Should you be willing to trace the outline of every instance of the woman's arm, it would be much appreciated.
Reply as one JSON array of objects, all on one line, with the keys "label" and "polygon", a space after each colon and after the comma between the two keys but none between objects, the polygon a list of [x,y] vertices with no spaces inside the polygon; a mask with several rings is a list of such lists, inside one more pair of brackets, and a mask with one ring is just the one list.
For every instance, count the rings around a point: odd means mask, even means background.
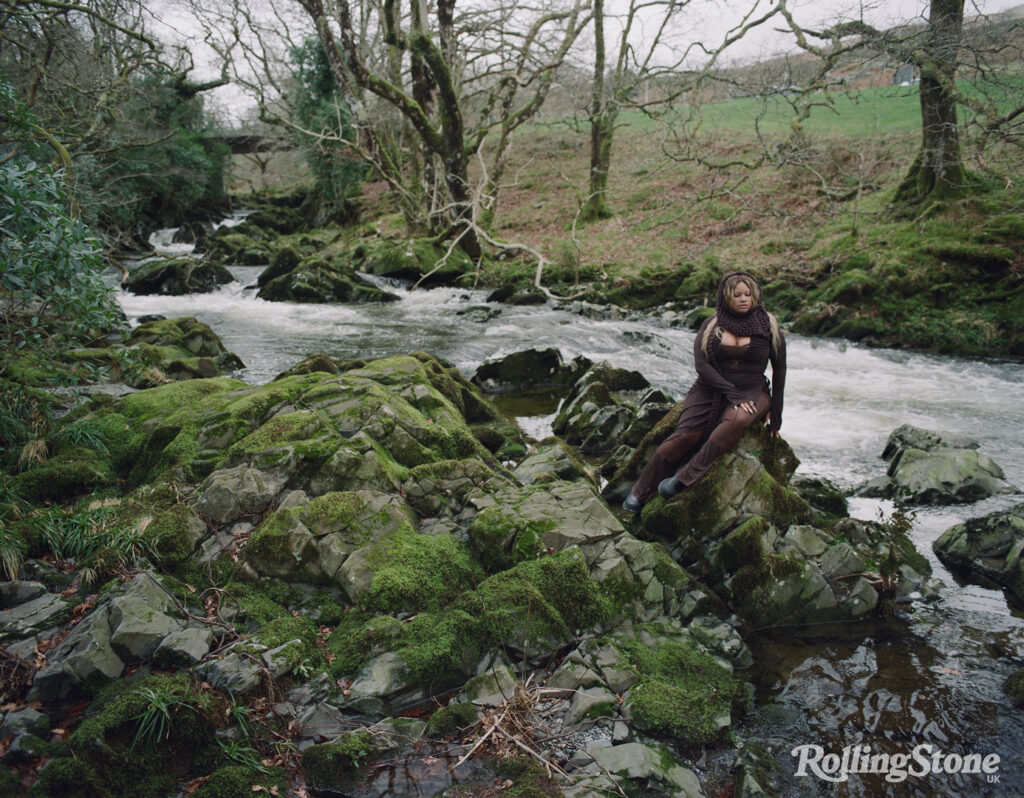
[{"label": "woman's arm", "polygon": [[770,361],[772,365],[770,427],[773,434],[778,433],[781,428],[786,374],[786,346],[784,336],[780,330],[778,345],[771,348]]},{"label": "woman's arm", "polygon": [[[732,405],[741,405],[747,398],[712,365],[701,344],[707,327],[714,322],[716,316],[711,316],[703,323],[698,331],[694,344],[694,361],[696,370],[699,376],[704,382],[715,390],[723,393]],[[712,346],[714,342],[708,341],[708,348]]]}]

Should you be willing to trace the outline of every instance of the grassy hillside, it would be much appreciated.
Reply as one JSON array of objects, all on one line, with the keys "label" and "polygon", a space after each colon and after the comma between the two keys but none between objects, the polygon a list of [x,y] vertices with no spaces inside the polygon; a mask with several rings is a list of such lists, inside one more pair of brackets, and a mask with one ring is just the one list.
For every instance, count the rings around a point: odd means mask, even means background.
[{"label": "grassy hillside", "polygon": [[[794,136],[792,97],[740,98],[653,118],[634,113],[622,114],[617,130],[610,179],[613,218],[583,226],[576,217],[586,191],[589,162],[589,129],[569,121],[536,123],[521,131],[514,141],[498,203],[494,233],[499,240],[526,244],[545,255],[544,285],[555,292],[640,309],[683,309],[712,300],[719,276],[728,269],[745,268],[762,277],[772,309],[795,331],[889,345],[971,355],[1024,357],[1024,187],[1000,175],[1021,173],[1012,160],[1023,152],[988,150],[981,157],[969,142],[964,147],[964,161],[978,182],[966,200],[910,215],[889,209],[894,191],[915,156],[920,142],[920,110],[916,87],[887,87],[825,97]],[[530,284],[535,276],[536,262],[498,257],[483,264],[484,285]],[[394,213],[382,183],[364,186],[364,218]],[[298,172],[293,164],[278,170],[292,177]]]},{"label": "grassy hillside", "polygon": [[[497,215],[498,234],[505,240],[525,241],[557,263],[545,271],[546,286],[570,294],[578,276],[590,299],[640,308],[687,307],[711,298],[719,275],[730,268],[747,268],[763,278],[772,308],[797,331],[891,345],[973,355],[1024,355],[1024,188],[984,173],[970,146],[965,146],[965,160],[980,181],[968,199],[914,216],[889,210],[894,190],[915,156],[920,138],[920,114],[916,88],[891,87],[835,96],[833,106],[815,108],[796,139],[790,135],[794,112],[783,97],[766,105],[750,97],[705,106],[699,119],[623,117],[617,135],[611,180],[613,219],[584,226],[574,222],[585,189],[589,157],[586,132],[563,125],[535,125],[517,142]],[[532,277],[532,263],[516,269],[503,262],[486,271],[488,282],[503,283]],[[984,165],[994,167],[1000,154],[989,152]],[[760,140],[752,127],[758,117]]]}]

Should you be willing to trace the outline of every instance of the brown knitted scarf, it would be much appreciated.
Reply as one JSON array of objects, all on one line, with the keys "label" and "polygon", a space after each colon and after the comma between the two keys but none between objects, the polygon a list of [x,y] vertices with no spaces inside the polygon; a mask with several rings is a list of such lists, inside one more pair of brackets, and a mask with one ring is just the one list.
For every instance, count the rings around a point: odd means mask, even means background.
[{"label": "brown knitted scarf", "polygon": [[724,293],[726,281],[733,276],[740,276],[751,286],[757,286],[759,294],[760,288],[755,278],[747,272],[739,271],[727,273],[723,277],[718,288],[716,307],[716,313],[718,324],[739,338],[754,335],[760,335],[771,339],[771,327],[768,314],[765,309],[762,301],[745,314],[738,314],[732,310]]}]

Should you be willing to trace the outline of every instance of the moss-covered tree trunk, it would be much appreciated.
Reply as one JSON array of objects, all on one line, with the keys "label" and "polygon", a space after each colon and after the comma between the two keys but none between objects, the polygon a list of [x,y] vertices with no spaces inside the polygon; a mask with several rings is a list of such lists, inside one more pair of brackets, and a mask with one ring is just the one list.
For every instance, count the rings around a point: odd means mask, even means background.
[{"label": "moss-covered tree trunk", "polygon": [[610,217],[612,213],[607,201],[607,188],[615,114],[609,107],[606,95],[605,78],[606,64],[604,32],[603,0],[593,0],[593,14],[595,30],[595,56],[590,115],[591,131],[591,161],[589,177],[588,194],[581,208],[581,218],[586,221]]},{"label": "moss-covered tree trunk", "polygon": [[462,236],[460,243],[464,251],[475,260],[480,258],[482,251],[473,221],[473,200],[468,177],[468,167],[466,155],[465,129],[462,111],[456,89],[456,81],[450,70],[456,62],[456,47],[454,29],[454,10],[455,0],[438,0],[437,7],[441,56],[433,66],[434,77],[438,87],[438,109],[441,125],[442,152],[440,153],[445,172],[444,179],[453,206],[451,214],[456,223],[456,229]]},{"label": "moss-covered tree trunk", "polygon": [[963,194],[967,187],[967,174],[962,162],[958,126],[955,78],[958,51],[961,43],[964,0],[931,0],[928,32],[919,63],[921,72],[919,89],[922,118],[922,145],[917,157],[896,192],[896,204],[916,205],[928,200],[939,200]]}]

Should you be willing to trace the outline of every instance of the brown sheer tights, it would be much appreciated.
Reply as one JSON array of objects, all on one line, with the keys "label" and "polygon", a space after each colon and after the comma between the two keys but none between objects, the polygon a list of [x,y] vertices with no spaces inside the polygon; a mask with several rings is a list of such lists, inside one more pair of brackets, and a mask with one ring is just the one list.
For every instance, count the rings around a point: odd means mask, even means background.
[{"label": "brown sheer tights", "polygon": [[733,448],[750,425],[766,417],[770,409],[770,397],[766,392],[759,396],[754,414],[730,405],[707,440],[700,446],[704,429],[693,429],[681,430],[677,427],[661,444],[641,473],[632,490],[633,494],[644,503],[656,493],[659,482],[675,473],[676,478],[685,486],[691,485],[707,472],[716,460],[725,452]]}]

